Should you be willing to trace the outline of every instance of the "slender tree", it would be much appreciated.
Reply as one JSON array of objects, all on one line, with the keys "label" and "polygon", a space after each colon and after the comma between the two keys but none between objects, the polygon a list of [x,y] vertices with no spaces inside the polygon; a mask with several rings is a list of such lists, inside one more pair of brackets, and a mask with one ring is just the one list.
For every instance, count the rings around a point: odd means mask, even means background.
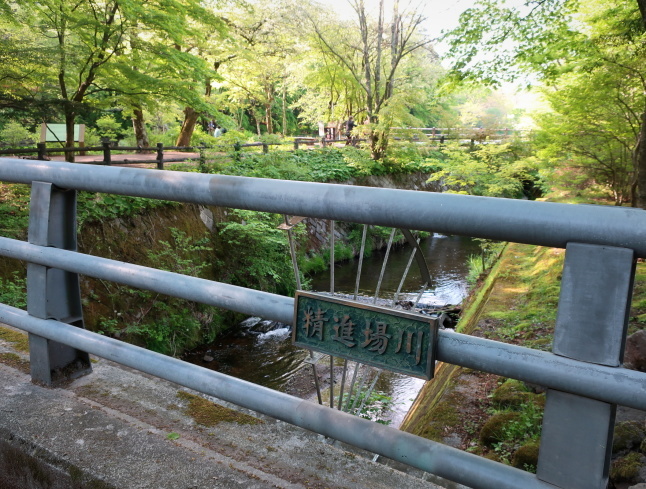
[{"label": "slender tree", "polygon": [[362,94],[363,105],[356,111],[365,116],[369,129],[370,148],[372,157],[378,160],[383,158],[387,149],[390,120],[383,117],[386,108],[396,95],[398,87],[398,75],[403,61],[419,49],[429,45],[432,40],[422,35],[421,28],[424,17],[417,9],[400,10],[399,1],[394,2],[392,14],[389,21],[386,20],[383,0],[379,0],[376,19],[369,16],[364,0],[348,0],[356,15],[355,21],[340,32],[337,25],[319,24],[315,17],[311,16],[311,23],[318,49],[329,54],[338,63],[347,70]]}]

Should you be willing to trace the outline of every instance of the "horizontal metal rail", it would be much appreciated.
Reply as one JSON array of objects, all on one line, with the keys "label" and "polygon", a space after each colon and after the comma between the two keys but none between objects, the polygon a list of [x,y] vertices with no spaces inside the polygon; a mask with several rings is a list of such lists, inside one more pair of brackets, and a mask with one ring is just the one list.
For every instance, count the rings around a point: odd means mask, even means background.
[{"label": "horizontal metal rail", "polygon": [[33,263],[119,283],[234,311],[291,324],[293,317],[294,302],[293,298],[203,279],[94,256],[57,248],[37,246],[26,242],[0,237],[0,255]]},{"label": "horizontal metal rail", "polygon": [[88,166],[66,163],[0,158],[0,180],[28,184],[34,181],[50,182],[60,187],[237,208],[419,230],[562,248],[571,242],[621,247],[634,250],[637,257],[646,257],[646,212],[636,209],[601,206],[575,205],[390,189],[276,180],[176,172],[157,172],[143,169]]},{"label": "horizontal metal rail", "polygon": [[[439,332],[437,360],[521,380],[603,401],[646,410],[646,374],[628,369],[608,367],[569,359],[547,352],[535,350],[443,330]],[[0,238],[0,255],[37,264],[61,269],[181,298],[228,309],[250,315],[255,315],[289,324],[293,322],[294,299],[292,298],[164,271],[60,249],[43,247],[7,238]]]},{"label": "horizontal metal rail", "polygon": [[66,344],[78,349],[141,371],[295,425],[449,479],[474,488],[499,489],[555,489],[552,485],[539,481],[535,475],[438,443],[351,415],[216,372],[56,321],[39,319],[28,315],[25,311],[0,304],[0,321],[33,334]]}]

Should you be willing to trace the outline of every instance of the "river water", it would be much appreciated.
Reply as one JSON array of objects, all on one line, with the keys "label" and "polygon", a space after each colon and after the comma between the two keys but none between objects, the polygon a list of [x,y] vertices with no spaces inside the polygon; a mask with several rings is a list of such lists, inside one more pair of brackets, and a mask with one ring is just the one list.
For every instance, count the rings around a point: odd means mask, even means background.
[{"label": "river water", "polygon": [[[247,324],[233,326],[213,343],[199,348],[185,355],[185,360],[242,379],[280,391],[289,391],[299,370],[309,367],[304,362],[308,355],[306,351],[292,346],[289,329],[283,326],[264,333],[261,323],[251,327]],[[479,253],[477,242],[467,238],[435,234],[421,243],[433,281],[420,300],[420,304],[436,305],[459,304],[467,293],[468,256]],[[392,426],[399,426],[424,382],[423,380],[389,372],[383,372],[375,388],[393,398],[394,407],[383,419],[389,420]],[[409,245],[391,250],[379,294],[380,299],[392,299],[398,287],[411,252]],[[386,251],[375,251],[370,257],[364,258],[359,293],[365,296],[374,296]],[[335,265],[335,293],[354,294],[358,260]],[[400,300],[415,300],[423,284],[419,271],[414,260],[402,290]],[[311,289],[315,291],[330,291],[330,276],[327,272],[318,274],[311,282]]]}]

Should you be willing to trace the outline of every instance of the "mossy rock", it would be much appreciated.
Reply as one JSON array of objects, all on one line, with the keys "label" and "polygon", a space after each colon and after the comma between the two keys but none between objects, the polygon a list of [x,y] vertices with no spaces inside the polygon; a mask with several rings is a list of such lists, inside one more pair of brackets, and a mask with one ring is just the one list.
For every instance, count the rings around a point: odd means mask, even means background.
[{"label": "mossy rock", "polygon": [[612,450],[613,454],[625,450],[629,450],[640,445],[646,436],[641,423],[634,421],[627,421],[616,424],[614,431]]},{"label": "mossy rock", "polygon": [[490,460],[497,462],[502,462],[502,460],[500,456],[494,451],[491,451],[483,455],[484,458]]},{"label": "mossy rock", "polygon": [[495,407],[502,408],[517,408],[531,400],[532,395],[523,383],[514,379],[508,379],[493,391],[491,395],[492,402]]},{"label": "mossy rock", "polygon": [[521,446],[518,450],[516,450],[512,457],[511,464],[514,467],[526,470],[531,467],[536,468],[538,464],[539,450],[539,443],[534,441]]},{"label": "mossy rock", "polygon": [[500,413],[493,416],[484,424],[480,432],[479,439],[481,444],[488,447],[492,447],[494,444],[504,440],[504,428],[506,424],[519,419],[520,415],[514,412],[508,412],[504,413]]},{"label": "mossy rock", "polygon": [[639,470],[644,464],[645,459],[644,456],[636,452],[630,452],[630,453],[613,461],[610,470],[610,479],[614,482],[633,481],[639,474]]}]

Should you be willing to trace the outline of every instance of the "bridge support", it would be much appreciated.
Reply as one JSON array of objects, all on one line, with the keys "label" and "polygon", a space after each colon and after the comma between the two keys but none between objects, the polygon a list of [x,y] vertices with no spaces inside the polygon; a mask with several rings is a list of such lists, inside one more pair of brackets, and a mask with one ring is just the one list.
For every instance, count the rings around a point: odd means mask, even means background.
[{"label": "bridge support", "polygon": [[[30,243],[45,247],[53,247],[73,251],[77,251],[76,228],[76,191],[60,189],[50,183],[34,182],[32,186],[28,239]],[[27,310],[29,315],[42,319],[52,319],[79,327],[84,329],[78,274],[29,262],[27,270]],[[91,372],[89,354],[68,346],[33,334],[29,334],[30,362],[32,381],[51,386],[64,380],[78,377]]]},{"label": "bridge support", "polygon": [[[566,250],[553,349],[555,354],[581,361],[617,368],[622,363],[635,270],[634,250],[574,243],[568,243]],[[539,479],[564,489],[605,489],[607,485],[612,444],[616,405],[549,389],[545,408],[537,473]]]}]

